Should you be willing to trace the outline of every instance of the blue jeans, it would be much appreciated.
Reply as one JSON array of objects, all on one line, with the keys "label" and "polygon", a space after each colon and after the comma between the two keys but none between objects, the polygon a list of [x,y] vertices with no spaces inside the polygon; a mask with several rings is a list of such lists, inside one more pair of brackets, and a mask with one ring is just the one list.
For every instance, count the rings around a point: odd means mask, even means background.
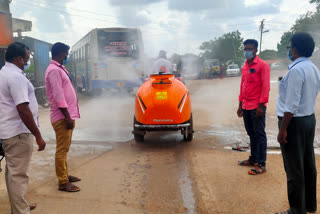
[{"label": "blue jeans", "polygon": [[251,156],[249,157],[249,161],[253,163],[257,163],[263,165],[261,166],[265,166],[266,162],[267,144],[267,139],[265,129],[265,121],[266,107],[264,107],[264,113],[262,117],[256,117],[256,109],[252,110],[243,110],[243,115],[244,123],[247,133],[250,138]]}]

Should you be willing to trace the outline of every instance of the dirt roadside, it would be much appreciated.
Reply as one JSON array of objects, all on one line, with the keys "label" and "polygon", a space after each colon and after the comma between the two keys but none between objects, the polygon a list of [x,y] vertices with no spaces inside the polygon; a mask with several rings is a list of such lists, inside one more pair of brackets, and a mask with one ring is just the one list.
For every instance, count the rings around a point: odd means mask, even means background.
[{"label": "dirt roadside", "polygon": [[[242,120],[236,117],[238,87],[240,78],[231,78],[208,80],[198,80],[187,82],[191,94],[196,132],[192,143],[184,143],[179,133],[164,133],[148,134],[145,143],[138,144],[130,140],[133,114],[133,105],[132,98],[118,99],[107,99],[103,98],[98,100],[84,98],[80,102],[82,117],[77,124],[78,133],[70,151],[69,162],[70,172],[74,175],[81,177],[82,181],[77,184],[83,189],[77,193],[66,193],[57,190],[57,183],[54,170],[54,156],[55,140],[49,140],[47,150],[42,153],[34,152],[29,173],[30,177],[30,185],[27,198],[32,202],[38,203],[38,208],[31,213],[36,214],[80,214],[84,213],[97,214],[121,213],[125,214],[148,213],[200,213],[206,214],[225,213],[243,214],[252,213],[262,214],[285,210],[288,206],[286,194],[286,180],[281,155],[268,155],[267,166],[267,173],[257,176],[250,176],[247,172],[250,168],[237,166],[237,161],[248,158],[248,153],[223,149],[225,146],[248,140],[245,135]],[[277,84],[272,83],[267,120],[268,136],[271,140],[276,130],[276,119],[274,115]],[[4,171],[0,175],[0,214],[11,214],[4,182]],[[52,135],[47,110],[41,110],[40,121],[43,130],[51,139]],[[272,74],[274,79],[282,73],[280,72]],[[320,159],[317,155],[317,163],[319,167]],[[91,139],[102,139],[97,142]]]}]

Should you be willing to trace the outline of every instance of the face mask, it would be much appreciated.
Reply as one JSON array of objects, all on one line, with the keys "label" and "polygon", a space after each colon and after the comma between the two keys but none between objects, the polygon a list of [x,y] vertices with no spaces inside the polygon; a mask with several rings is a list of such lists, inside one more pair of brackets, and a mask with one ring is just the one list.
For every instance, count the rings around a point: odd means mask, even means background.
[{"label": "face mask", "polygon": [[64,61],[63,59],[63,65],[67,64],[69,60],[68,56]]},{"label": "face mask", "polygon": [[291,56],[290,53],[290,49],[288,49],[288,59],[289,57],[290,61],[293,61]]},{"label": "face mask", "polygon": [[251,60],[254,56],[253,55],[253,51],[244,51],[244,57],[249,60]]},{"label": "face mask", "polygon": [[29,69],[31,64],[30,60],[30,58],[25,66],[24,64],[24,71],[28,70]]}]

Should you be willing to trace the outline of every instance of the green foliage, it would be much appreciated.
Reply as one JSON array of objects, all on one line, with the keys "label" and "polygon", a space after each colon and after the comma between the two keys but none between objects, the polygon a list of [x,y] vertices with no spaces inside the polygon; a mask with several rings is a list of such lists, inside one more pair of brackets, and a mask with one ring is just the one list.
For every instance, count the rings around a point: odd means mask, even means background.
[{"label": "green foliage", "polygon": [[293,33],[293,32],[288,31],[290,32],[286,32],[282,35],[280,43],[277,44],[278,54],[279,57],[286,57],[288,53],[287,47],[289,46],[290,42],[290,38],[292,37]]},{"label": "green foliage", "polygon": [[313,12],[308,12],[299,18],[291,29],[294,32],[308,32],[310,33],[319,32],[320,22],[319,24],[320,18],[320,11],[319,11],[312,13]]},{"label": "green foliage", "polygon": [[227,33],[220,37],[213,40],[208,41],[201,43],[200,50],[204,51],[200,54],[201,60],[210,59],[218,59],[222,62],[225,62],[231,59],[235,59],[241,57],[242,57],[243,46],[242,48],[243,39],[240,32],[238,31],[233,31],[235,32],[231,32]]},{"label": "green foliage", "polygon": [[277,51],[273,50],[266,50],[262,51],[259,55],[260,58],[264,60],[274,60],[279,58],[278,53]]},{"label": "green foliage", "polygon": [[297,19],[295,23],[290,30],[290,31],[286,32],[282,35],[280,43],[277,44],[278,53],[280,57],[288,56],[287,55],[287,48],[285,47],[289,46],[290,42],[290,38],[292,37],[294,33],[301,32],[305,32],[310,33],[313,37],[316,43],[316,45],[319,44],[320,40],[319,33],[320,35],[320,0],[310,0],[310,3],[314,3],[317,4],[317,11],[315,12],[308,12],[300,17],[301,18]]},{"label": "green foliage", "polygon": [[317,10],[320,10],[320,0],[310,0],[310,3],[314,3],[317,4]]},{"label": "green foliage", "polygon": [[28,79],[33,80],[34,78],[34,72],[35,74],[34,67],[34,62],[33,58],[30,58],[30,62],[31,62],[29,69],[26,70],[25,73]]},{"label": "green foliage", "polygon": [[71,60],[66,64],[64,65],[69,73],[70,72],[72,71],[72,61]]}]

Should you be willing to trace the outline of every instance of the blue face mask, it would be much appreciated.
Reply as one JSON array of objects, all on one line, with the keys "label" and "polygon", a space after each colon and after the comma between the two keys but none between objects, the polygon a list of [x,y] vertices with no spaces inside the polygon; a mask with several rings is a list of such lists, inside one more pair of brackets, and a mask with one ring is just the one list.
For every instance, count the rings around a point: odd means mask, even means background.
[{"label": "blue face mask", "polygon": [[253,55],[253,51],[244,51],[244,57],[249,60],[251,60],[254,56]]},{"label": "blue face mask", "polygon": [[288,58],[292,61],[293,61],[291,56],[290,53],[290,49],[288,49]]},{"label": "blue face mask", "polygon": [[63,61],[63,65],[66,65],[68,63],[69,59],[69,57],[68,57],[64,60]]}]

